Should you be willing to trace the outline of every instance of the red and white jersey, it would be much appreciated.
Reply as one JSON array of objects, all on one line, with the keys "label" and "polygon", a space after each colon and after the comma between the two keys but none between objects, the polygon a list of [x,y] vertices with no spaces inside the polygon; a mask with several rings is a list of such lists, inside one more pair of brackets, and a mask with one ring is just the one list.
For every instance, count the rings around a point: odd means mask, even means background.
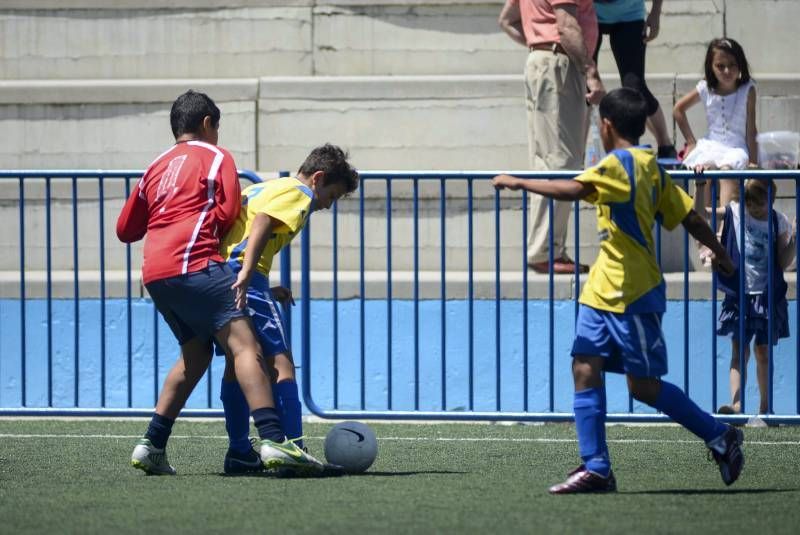
[{"label": "red and white jersey", "polygon": [[148,168],[124,206],[117,221],[116,233],[121,241],[128,243],[145,238],[142,274],[144,283],[201,270],[211,261],[224,261],[219,253],[219,241],[237,218],[241,205],[238,173],[232,156],[225,149],[200,141],[187,141],[176,144],[157,158]]}]

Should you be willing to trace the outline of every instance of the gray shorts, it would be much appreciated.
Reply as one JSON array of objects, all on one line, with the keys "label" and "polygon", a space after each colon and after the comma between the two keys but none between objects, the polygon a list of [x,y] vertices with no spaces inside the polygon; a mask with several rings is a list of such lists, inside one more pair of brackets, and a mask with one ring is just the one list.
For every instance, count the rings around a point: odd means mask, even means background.
[{"label": "gray shorts", "polygon": [[146,287],[156,307],[167,323],[181,346],[195,337],[211,340],[216,333],[233,319],[247,316],[246,312],[236,308],[234,300],[234,292],[231,288],[236,279],[231,267],[224,263],[211,262],[205,269],[183,275],[162,279],[148,283]]}]

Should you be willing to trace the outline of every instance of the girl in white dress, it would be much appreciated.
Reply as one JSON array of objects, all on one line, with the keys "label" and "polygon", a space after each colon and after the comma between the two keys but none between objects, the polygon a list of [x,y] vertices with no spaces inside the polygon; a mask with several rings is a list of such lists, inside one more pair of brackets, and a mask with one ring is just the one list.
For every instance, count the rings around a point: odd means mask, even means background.
[{"label": "girl in white dress", "polygon": [[[683,165],[700,173],[704,169],[743,169],[757,166],[756,123],[756,87],[750,76],[749,67],[742,47],[732,38],[713,39],[708,46],[705,61],[705,78],[699,82],[693,90],[681,98],[674,106],[673,115],[687,143]],[[686,111],[700,101],[705,109],[708,126],[707,135],[697,140],[686,117]],[[738,180],[720,180],[720,206],[727,206],[731,200],[738,200]],[[698,181],[698,188],[703,185]]]}]

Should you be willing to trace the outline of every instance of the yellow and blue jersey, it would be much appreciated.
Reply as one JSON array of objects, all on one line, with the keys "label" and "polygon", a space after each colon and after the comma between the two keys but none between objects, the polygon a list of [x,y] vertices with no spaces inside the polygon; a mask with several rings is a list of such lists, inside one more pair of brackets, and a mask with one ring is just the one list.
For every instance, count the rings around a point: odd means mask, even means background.
[{"label": "yellow and blue jersey", "polygon": [[597,206],[597,222],[600,241],[600,251],[579,299],[580,303],[596,309],[617,313],[633,313],[664,312],[666,307],[665,287],[662,274],[657,262],[653,231],[656,221],[669,230],[676,227],[693,208],[692,198],[673,183],[669,175],[658,165],[652,150],[643,146],[614,150],[595,166],[578,176],[576,180],[593,185],[596,192],[584,199]]},{"label": "yellow and blue jersey", "polygon": [[242,264],[253,221],[258,214],[262,213],[267,215],[277,223],[258,261],[256,270],[265,276],[269,275],[274,256],[303,228],[312,209],[313,193],[310,188],[294,177],[286,177],[252,185],[242,190],[242,208],[235,223],[223,240],[221,246],[221,253],[225,260],[240,268]]}]

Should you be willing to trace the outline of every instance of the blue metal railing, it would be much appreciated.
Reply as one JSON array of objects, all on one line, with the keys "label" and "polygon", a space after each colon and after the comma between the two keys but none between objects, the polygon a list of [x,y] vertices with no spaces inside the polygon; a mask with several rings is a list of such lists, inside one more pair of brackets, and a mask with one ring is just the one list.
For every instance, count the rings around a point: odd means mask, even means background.
[{"label": "blue metal railing", "polygon": [[[358,241],[357,378],[346,385],[357,390],[357,403],[351,407],[344,398],[340,377],[346,363],[340,331],[348,319],[340,314],[340,274],[342,257],[339,224],[347,214],[336,204],[331,212],[332,276],[331,345],[322,349],[332,357],[331,371],[321,369],[319,353],[312,354],[311,306],[312,223],[303,231],[301,243],[301,319],[302,386],[306,406],[320,416],[336,418],[445,419],[454,420],[571,420],[571,412],[556,407],[556,373],[567,361],[556,362],[555,335],[565,327],[556,323],[556,276],[546,276],[547,295],[531,295],[526,261],[528,195],[520,195],[522,245],[520,329],[522,398],[518,409],[509,410],[503,399],[510,382],[506,355],[518,350],[500,332],[509,321],[503,321],[503,273],[501,269],[501,242],[509,222],[501,220],[501,212],[507,209],[513,194],[489,193],[494,224],[492,296],[476,295],[476,239],[484,241],[489,234],[475,226],[475,185],[487,188],[486,181],[497,172],[372,172],[362,172],[363,184],[382,184],[386,230],[382,246],[386,246],[385,292],[386,300],[385,325],[385,377],[377,387],[385,389],[385,396],[367,395],[377,383],[369,374],[367,325],[368,309],[366,270],[367,234],[365,186],[357,192]],[[128,407],[108,407],[106,321],[106,268],[103,203],[106,183],[124,181],[126,197],[130,191],[130,182],[142,174],[136,171],[0,171],[0,179],[19,182],[19,293],[21,381],[21,406],[0,408],[0,414],[97,414],[150,415],[151,408],[134,408],[132,377],[134,340],[131,247],[125,245],[126,287],[124,321],[127,371],[125,400]],[[62,181],[71,186],[72,209],[73,315],[74,376],[71,385],[74,407],[53,407],[53,351],[64,343],[63,338],[54,339],[51,195],[52,181]],[[90,267],[84,261],[79,264],[78,185],[95,181],[101,208],[98,215],[100,256],[100,398],[95,407],[81,397],[85,390],[79,373],[81,321],[79,271]],[[28,407],[29,347],[25,321],[31,301],[27,292],[25,184],[29,182],[44,183],[46,262],[46,407]],[[399,316],[392,305],[403,300],[393,289],[393,277],[398,275],[397,261],[411,255],[410,349],[411,373],[408,383],[410,406],[397,402],[401,377],[394,371],[404,358],[393,341],[406,335],[396,324]],[[439,229],[438,288],[430,299],[422,296],[420,240],[425,232],[420,223],[420,186],[429,184],[438,189],[437,214],[426,230]],[[398,251],[399,245],[392,227],[393,211],[400,211],[394,197],[404,183],[411,183],[411,250],[408,256]],[[452,270],[466,268],[466,323],[448,328],[448,314],[453,307],[446,288]],[[683,387],[688,391],[690,383],[688,236],[684,234],[683,359]],[[457,210],[448,204],[448,194],[458,183],[466,187],[466,228],[454,233],[447,220]],[[799,172],[750,171],[706,174],[712,183],[712,199],[718,178],[740,179],[755,177],[795,181],[795,194]],[[431,409],[421,387],[431,374],[422,368],[431,363],[431,346],[442,352],[434,374],[442,387],[438,397],[439,410]],[[448,347],[463,337],[467,364],[463,386],[451,376]],[[775,422],[800,423],[800,397],[797,393],[795,413],[773,414],[773,350],[770,345],[769,415],[764,418]],[[151,306],[153,342],[153,399],[158,398],[160,364],[157,311]],[[546,329],[529,330],[531,298],[547,302]],[[610,420],[639,421],[663,420],[659,414],[635,412],[633,400],[628,397],[628,411],[610,415]],[[423,307],[432,302],[438,305],[435,313],[441,326],[434,339],[424,338],[431,322],[423,320]],[[457,241],[465,236],[467,257],[464,267],[447,256],[448,240]],[[530,409],[530,381],[546,384],[544,408]],[[492,325],[495,333],[489,352],[480,348],[474,332],[483,324]],[[209,373],[206,396],[208,408],[186,410],[191,415],[221,415],[221,410],[212,408],[212,386]],[[281,259],[281,284],[291,287],[291,251],[286,247]],[[561,179],[574,177],[574,172],[514,172],[521,177]],[[580,256],[576,247],[576,271],[570,283],[575,317],[581,280],[577,273]],[[312,387],[332,377],[330,403],[319,401],[318,391]],[[711,358],[711,405],[717,407],[717,361]],[[539,366],[529,359],[531,351],[541,349],[547,332],[546,362]],[[476,380],[476,374],[493,367],[496,371],[490,384]],[[493,410],[481,409],[478,396],[491,391]],[[696,177],[687,172],[671,172],[672,177],[686,185]],[[800,318],[794,324],[795,361],[800,348]],[[575,209],[574,243],[580,243],[580,211]],[[712,320],[716,320],[716,280],[711,281]],[[464,407],[453,407],[459,387],[466,391]],[[485,302],[494,303],[488,314],[479,313],[476,306]],[[661,264],[661,230],[656,232],[657,256]],[[242,179],[261,181],[256,174],[242,172]],[[712,356],[717,354],[717,336],[711,335]],[[800,366],[796,367],[795,389],[800,382]],[[371,408],[381,396],[383,408]],[[717,226],[716,215],[712,213],[712,228]],[[745,382],[740,386],[744,403]],[[291,321],[291,310],[287,310],[287,324]],[[770,250],[770,267],[775,260]]]},{"label": "blue metal railing", "polygon": [[[0,172],[0,183],[16,181],[18,185],[19,243],[20,402],[18,407],[0,407],[0,415],[42,414],[47,415],[74,414],[93,415],[102,414],[143,415],[151,413],[152,409],[135,409],[133,404],[132,369],[133,342],[132,309],[132,270],[131,245],[125,245],[126,286],[125,301],[126,387],[127,408],[112,408],[107,406],[107,336],[106,296],[105,184],[123,182],[126,199],[130,192],[130,180],[137,180],[143,174],[141,170],[10,170]],[[74,376],[72,382],[73,407],[54,407],[54,374],[53,263],[53,205],[52,190],[53,182],[63,182],[70,187],[72,238],[72,276]],[[79,274],[81,268],[89,268],[79,262],[80,237],[78,199],[78,183],[97,181],[98,215],[99,289],[99,377],[98,381],[99,397],[98,407],[81,407],[80,341],[81,323]],[[44,184],[45,278],[45,312],[46,407],[29,407],[28,390],[29,377],[28,310],[26,248],[27,232],[25,184]],[[160,388],[159,377],[158,311],[152,306],[153,330],[153,393],[156,400]],[[252,171],[240,171],[240,179],[251,182],[261,182],[261,178]],[[211,384],[209,371],[208,405],[211,406]],[[196,414],[219,414],[219,410],[201,411]],[[0,386],[3,379],[0,374]]]},{"label": "blue metal railing", "polygon": [[[494,193],[494,321],[495,411],[475,410],[474,359],[474,233],[473,226],[474,184],[486,181],[499,172],[397,171],[370,171],[361,173],[362,183],[358,196],[360,285],[357,297],[359,304],[359,377],[355,378],[361,393],[358,405],[340,408],[339,383],[339,340],[338,323],[334,323],[333,339],[333,391],[332,406],[325,406],[315,398],[312,383],[317,384],[315,365],[320,359],[312,354],[311,322],[304,321],[302,328],[303,395],[307,407],[318,416],[330,418],[379,418],[413,420],[517,420],[566,421],[572,418],[571,411],[555,411],[555,307],[554,274],[547,275],[548,331],[547,412],[530,412],[528,405],[530,372],[528,335],[529,277],[525,259],[527,255],[527,195],[521,195],[523,249],[522,284],[522,357],[523,391],[522,411],[503,410],[501,402],[503,354],[501,327],[501,198],[508,198],[507,194]],[[413,206],[413,386],[413,406],[404,411],[392,407],[394,399],[392,337],[388,341],[385,387],[388,401],[383,409],[368,408],[365,398],[367,358],[364,339],[366,328],[366,290],[364,281],[365,191],[367,184],[385,183],[387,246],[386,260],[387,310],[392,311],[392,222],[391,197],[392,185],[411,181]],[[439,183],[439,265],[440,379],[442,391],[438,410],[420,409],[420,393],[419,190],[420,182]],[[447,184],[466,183],[467,222],[467,332],[459,331],[458,336],[468,336],[467,408],[448,408],[447,321],[447,229],[445,223]],[[684,230],[682,249],[683,255],[683,389],[689,393],[691,361],[690,357],[689,236]],[[740,186],[740,198],[744,200],[744,178],[794,180],[796,200],[798,171],[707,172],[704,177],[711,180],[712,199],[716,197],[718,179],[738,179]],[[311,228],[311,224],[302,232],[302,292],[301,313],[303,318],[311,317]],[[795,386],[797,411],[793,414],[775,414],[773,408],[773,348],[770,344],[770,409],[763,419],[776,423],[800,423],[800,390]],[[611,413],[608,419],[620,421],[662,421],[665,416],[654,413],[636,413],[632,398],[628,399],[628,413]],[[513,172],[518,177],[543,179],[565,179],[575,177],[575,172]],[[712,357],[711,388],[711,406],[717,407],[717,359]],[[687,171],[670,171],[672,178],[686,188],[697,176]],[[580,283],[577,246],[573,298],[576,317]],[[712,323],[717,321],[717,287],[715,275],[711,283]],[[655,237],[658,263],[662,263],[662,231],[658,226]],[[333,311],[339,311],[338,282],[336,271],[333,278]],[[740,356],[742,374],[741,399],[745,398],[744,348],[742,344]],[[575,202],[575,243],[580,243],[579,211]],[[800,317],[793,333],[796,345],[795,360],[800,347]],[[339,208],[333,218],[333,242],[337,243]],[[712,355],[717,355],[717,337],[711,333]],[[747,415],[725,416],[728,421],[743,421]],[[716,212],[711,214],[711,227],[717,228]],[[739,272],[744,273],[744,253],[740,258]],[[553,237],[551,232],[549,249],[552,263]],[[391,317],[389,312],[387,332],[392,333]],[[553,205],[551,200],[549,221],[552,228]],[[774,260],[774,251],[769,250],[770,268]],[[742,316],[739,337],[743,337],[744,325]],[[795,385],[800,385],[799,365]],[[329,377],[323,369],[319,374]],[[742,412],[747,413],[743,402]]]}]

